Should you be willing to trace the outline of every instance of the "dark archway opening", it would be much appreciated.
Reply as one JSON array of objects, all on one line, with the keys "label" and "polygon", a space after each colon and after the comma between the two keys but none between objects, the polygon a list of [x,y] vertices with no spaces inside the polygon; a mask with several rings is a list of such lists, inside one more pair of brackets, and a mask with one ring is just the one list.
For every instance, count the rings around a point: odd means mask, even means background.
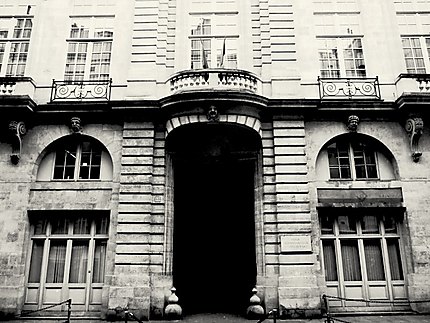
[{"label": "dark archway opening", "polygon": [[183,126],[172,133],[167,142],[167,148],[172,158],[174,177],[174,224],[173,247],[173,280],[185,315],[206,312],[221,312],[243,314],[248,304],[252,289],[256,282],[256,260],[254,202],[254,182],[256,162],[260,146],[260,138],[252,131],[239,126],[211,124]]}]

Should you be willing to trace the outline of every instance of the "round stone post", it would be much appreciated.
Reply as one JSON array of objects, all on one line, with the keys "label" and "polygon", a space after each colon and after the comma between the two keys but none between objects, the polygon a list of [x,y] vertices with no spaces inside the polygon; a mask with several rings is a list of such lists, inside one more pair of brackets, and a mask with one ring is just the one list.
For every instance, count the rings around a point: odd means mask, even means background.
[{"label": "round stone post", "polygon": [[250,305],[248,306],[246,316],[247,314],[247,318],[252,319],[261,318],[264,314],[264,310],[262,306],[261,305],[261,301],[259,297],[257,295],[258,290],[254,287],[252,291],[253,294],[250,299]]},{"label": "round stone post", "polygon": [[178,300],[179,300],[176,294],[176,288],[172,286],[171,290],[171,294],[168,298],[167,302],[168,304],[165,309],[165,315],[167,319],[172,320],[180,319],[182,316],[182,309],[180,305],[178,304]]}]

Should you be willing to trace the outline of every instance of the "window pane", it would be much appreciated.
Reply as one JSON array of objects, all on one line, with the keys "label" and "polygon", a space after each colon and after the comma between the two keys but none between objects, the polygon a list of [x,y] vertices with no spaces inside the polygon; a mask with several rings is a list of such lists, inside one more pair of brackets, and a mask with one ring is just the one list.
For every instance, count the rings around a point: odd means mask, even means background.
[{"label": "window pane", "polygon": [[377,217],[375,216],[363,216],[361,220],[361,224],[362,232],[365,233],[379,233],[379,221]]},{"label": "window pane", "polygon": [[333,217],[325,216],[321,216],[321,230],[322,234],[333,234],[334,232],[333,228],[334,226],[334,219]]},{"label": "window pane", "polygon": [[356,220],[351,216],[346,216],[342,215],[338,217],[339,232],[343,234],[353,234],[357,232],[356,227]]},{"label": "window pane", "polygon": [[399,244],[398,239],[387,239],[387,245],[391,276],[392,280],[403,280],[403,273],[400,254]]},{"label": "window pane", "polygon": [[385,233],[397,233],[397,228],[395,219],[391,216],[384,216],[384,223]]},{"label": "window pane", "polygon": [[86,217],[80,217],[76,219],[75,219],[74,223],[73,234],[90,234],[91,220]]},{"label": "window pane", "polygon": [[343,240],[341,243],[342,262],[343,266],[344,280],[347,281],[361,281],[362,279],[360,265],[359,255],[358,250],[357,241],[353,241]]},{"label": "window pane", "polygon": [[325,275],[326,281],[337,281],[338,279],[336,263],[335,249],[334,244],[334,240],[323,240],[323,249],[324,261]]},{"label": "window pane", "polygon": [[106,250],[107,242],[105,241],[96,240],[96,242],[94,256],[93,277],[92,282],[95,283],[102,283],[104,282],[105,270],[106,254]]},{"label": "window pane", "polygon": [[108,226],[109,222],[107,217],[104,217],[100,218],[96,218],[96,234],[107,234],[108,232]]},{"label": "window pane", "polygon": [[368,240],[364,240],[364,248],[366,264],[368,280],[370,281],[385,280],[385,277],[382,257],[382,253],[381,249],[380,240]]},{"label": "window pane", "polygon": [[66,241],[52,240],[49,253],[47,273],[46,280],[47,283],[62,283],[64,274],[65,265],[66,245]]},{"label": "window pane", "polygon": [[71,261],[69,283],[85,283],[87,275],[88,253],[88,241],[73,241]]},{"label": "window pane", "polygon": [[69,220],[66,218],[57,218],[51,220],[51,234],[67,234],[68,232]]},{"label": "window pane", "polygon": [[34,233],[35,235],[46,234],[47,227],[48,223],[48,220],[45,218],[39,218],[35,221],[34,228]]},{"label": "window pane", "polygon": [[42,263],[43,255],[44,240],[33,240],[33,244],[31,258],[30,269],[28,281],[30,283],[39,283],[40,281],[41,267]]}]

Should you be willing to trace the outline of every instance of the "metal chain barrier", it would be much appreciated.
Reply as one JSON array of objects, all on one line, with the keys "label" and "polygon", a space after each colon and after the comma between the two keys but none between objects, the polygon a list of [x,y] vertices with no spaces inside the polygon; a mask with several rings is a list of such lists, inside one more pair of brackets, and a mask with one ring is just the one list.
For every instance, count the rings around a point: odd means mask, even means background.
[{"label": "metal chain barrier", "polygon": [[58,303],[47,306],[36,310],[26,311],[21,312],[21,314],[15,315],[15,318],[21,318],[30,314],[32,314],[50,309],[54,307],[62,305],[67,303],[67,318],[65,322],[66,323],[70,323],[71,317],[71,311],[72,299],[69,299]]}]

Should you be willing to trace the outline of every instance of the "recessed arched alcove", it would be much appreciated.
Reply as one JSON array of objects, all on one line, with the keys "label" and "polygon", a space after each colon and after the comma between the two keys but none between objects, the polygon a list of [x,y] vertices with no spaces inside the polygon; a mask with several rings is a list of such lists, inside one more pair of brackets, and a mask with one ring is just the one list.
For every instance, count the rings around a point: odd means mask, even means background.
[{"label": "recessed arched alcove", "polygon": [[243,314],[248,304],[251,290],[255,286],[261,253],[257,246],[262,246],[259,225],[261,218],[261,211],[258,206],[261,182],[259,178],[261,163],[261,138],[256,131],[243,125],[215,122],[183,125],[170,132],[167,138],[166,147],[170,162],[170,180],[173,200],[171,225],[173,229],[171,234],[172,268],[173,282],[185,314],[204,312],[226,312]]}]

